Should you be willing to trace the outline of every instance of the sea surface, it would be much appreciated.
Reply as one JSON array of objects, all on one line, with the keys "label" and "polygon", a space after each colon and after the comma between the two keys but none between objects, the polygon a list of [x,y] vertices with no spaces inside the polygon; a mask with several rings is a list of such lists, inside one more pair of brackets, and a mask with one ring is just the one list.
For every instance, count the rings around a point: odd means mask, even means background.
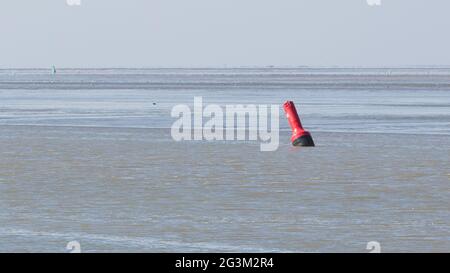
[{"label": "sea surface", "polygon": [[[367,252],[367,243],[374,240],[380,244],[382,252],[450,252],[450,68],[250,68],[58,69],[56,75],[49,69],[0,69],[0,252],[68,252],[66,245],[77,240],[83,252]],[[226,105],[280,105],[280,146],[274,152],[261,152],[259,141],[173,141],[170,128],[177,119],[171,116],[172,107],[180,104],[193,105],[194,97],[202,97],[204,106],[209,104]],[[281,108],[285,100],[295,101],[305,128],[310,131],[316,143],[315,148],[297,148],[290,145],[290,130]]]}]

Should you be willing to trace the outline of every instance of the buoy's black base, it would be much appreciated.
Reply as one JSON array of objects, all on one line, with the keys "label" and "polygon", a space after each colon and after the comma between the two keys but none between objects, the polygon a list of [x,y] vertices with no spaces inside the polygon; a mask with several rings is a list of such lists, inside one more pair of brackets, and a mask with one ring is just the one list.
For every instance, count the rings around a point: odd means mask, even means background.
[{"label": "buoy's black base", "polygon": [[315,145],[313,140],[311,136],[312,135],[304,135],[298,138],[294,141],[292,142],[293,146],[299,146],[310,147],[314,147]]}]

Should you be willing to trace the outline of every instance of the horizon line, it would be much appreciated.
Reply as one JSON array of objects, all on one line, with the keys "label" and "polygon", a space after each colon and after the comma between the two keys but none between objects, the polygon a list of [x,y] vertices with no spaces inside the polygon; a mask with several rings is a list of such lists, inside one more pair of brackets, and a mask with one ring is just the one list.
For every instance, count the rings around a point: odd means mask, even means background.
[{"label": "horizon line", "polygon": [[[347,65],[343,66],[335,65],[235,65],[217,65],[215,66],[141,66],[143,67],[135,66],[117,66],[79,67],[75,66],[71,67],[67,66],[54,66],[60,70],[72,70],[76,69],[83,70],[94,69],[98,70],[115,69],[128,69],[132,70],[147,69],[248,69],[252,68],[257,69],[292,69],[296,68],[313,69],[450,69],[450,65],[409,65],[387,66],[353,66]],[[53,65],[46,67],[0,67],[0,70],[44,70],[51,69]]]}]

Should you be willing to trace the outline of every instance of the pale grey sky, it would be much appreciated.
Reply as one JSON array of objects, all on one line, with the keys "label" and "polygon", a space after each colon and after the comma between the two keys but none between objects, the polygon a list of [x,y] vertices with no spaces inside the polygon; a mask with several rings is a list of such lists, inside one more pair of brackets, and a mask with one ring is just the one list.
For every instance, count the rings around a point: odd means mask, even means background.
[{"label": "pale grey sky", "polygon": [[99,67],[212,66],[271,65],[350,66],[450,65],[450,0],[383,0],[380,7],[370,7],[365,0],[83,0],[80,7],[69,7],[64,0],[0,0],[0,67],[48,67],[54,64],[59,67]]}]

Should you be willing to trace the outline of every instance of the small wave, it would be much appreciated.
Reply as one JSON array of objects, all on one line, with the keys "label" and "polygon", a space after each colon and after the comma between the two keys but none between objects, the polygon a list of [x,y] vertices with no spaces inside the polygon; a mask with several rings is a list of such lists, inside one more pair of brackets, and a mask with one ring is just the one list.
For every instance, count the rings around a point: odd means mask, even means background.
[{"label": "small wave", "polygon": [[35,237],[45,237],[65,239],[68,242],[72,240],[77,240],[81,242],[85,240],[97,243],[110,244],[125,246],[139,247],[147,249],[149,248],[158,249],[166,249],[175,251],[184,250],[196,250],[232,252],[289,252],[278,249],[271,249],[233,245],[209,243],[205,242],[185,242],[169,240],[158,239],[150,237],[134,237],[100,234],[78,233],[62,233],[56,232],[36,231],[23,229],[5,228],[0,228],[0,236],[12,236]]}]

